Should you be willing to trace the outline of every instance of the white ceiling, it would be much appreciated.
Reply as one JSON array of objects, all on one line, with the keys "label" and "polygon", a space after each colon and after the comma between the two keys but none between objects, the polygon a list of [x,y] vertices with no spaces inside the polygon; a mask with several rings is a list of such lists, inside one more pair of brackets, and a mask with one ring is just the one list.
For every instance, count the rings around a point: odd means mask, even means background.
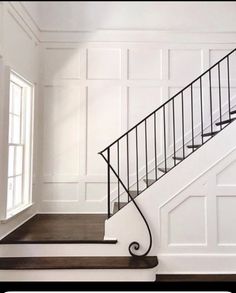
[{"label": "white ceiling", "polygon": [[198,2],[173,2],[157,1],[153,2],[145,1],[124,2],[102,1],[98,2],[92,1],[40,1],[36,2],[26,1],[22,3],[28,11],[41,30],[52,31],[89,31],[97,29],[148,29],[169,30],[229,32],[236,31],[236,2],[229,2],[225,1],[219,2],[210,1]]}]

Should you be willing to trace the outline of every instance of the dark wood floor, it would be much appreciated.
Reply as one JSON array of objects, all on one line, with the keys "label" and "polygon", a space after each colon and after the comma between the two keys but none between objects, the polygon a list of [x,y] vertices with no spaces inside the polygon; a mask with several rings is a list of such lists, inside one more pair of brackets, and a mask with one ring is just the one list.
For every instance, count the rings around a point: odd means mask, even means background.
[{"label": "dark wood floor", "polygon": [[100,214],[37,214],[32,218],[0,241],[0,244],[29,243],[115,243],[118,241],[112,240],[103,241],[104,235],[104,223],[106,219],[106,215]]},{"label": "dark wood floor", "polygon": [[19,270],[32,269],[146,269],[155,267],[158,263],[157,257],[150,256],[148,257],[90,257],[24,257],[0,258],[0,270],[8,270],[15,269]]},{"label": "dark wood floor", "polygon": [[167,275],[169,274],[164,274],[162,275],[157,275],[156,277],[156,281],[159,282],[236,282],[236,275],[234,274],[175,274]]}]

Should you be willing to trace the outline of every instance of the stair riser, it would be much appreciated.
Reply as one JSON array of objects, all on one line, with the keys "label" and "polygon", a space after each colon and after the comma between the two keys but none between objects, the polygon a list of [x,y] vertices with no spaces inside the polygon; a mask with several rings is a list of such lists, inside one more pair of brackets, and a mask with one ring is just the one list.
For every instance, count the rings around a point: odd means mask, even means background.
[{"label": "stair riser", "polygon": [[[124,256],[124,253],[120,252],[120,249],[118,249],[117,244],[6,244],[4,245],[0,245],[0,257],[20,257],[49,256]],[[127,257],[129,255],[127,249]]]},{"label": "stair riser", "polygon": [[127,269],[101,270],[97,269],[97,270],[92,269],[88,270],[80,269],[82,270],[53,270],[55,269],[49,270],[0,270],[0,281],[91,281],[151,281],[155,281],[155,277],[157,268],[152,269]]}]

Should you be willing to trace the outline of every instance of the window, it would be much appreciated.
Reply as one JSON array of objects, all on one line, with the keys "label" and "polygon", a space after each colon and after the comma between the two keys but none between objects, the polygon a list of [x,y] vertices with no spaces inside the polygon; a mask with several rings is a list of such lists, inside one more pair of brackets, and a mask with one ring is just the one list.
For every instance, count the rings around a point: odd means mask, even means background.
[{"label": "window", "polygon": [[8,147],[8,180],[7,203],[7,218],[11,217],[26,207],[31,203],[32,177],[32,135],[33,113],[33,86],[28,82],[13,72],[11,72],[10,77],[9,115],[9,124]]}]

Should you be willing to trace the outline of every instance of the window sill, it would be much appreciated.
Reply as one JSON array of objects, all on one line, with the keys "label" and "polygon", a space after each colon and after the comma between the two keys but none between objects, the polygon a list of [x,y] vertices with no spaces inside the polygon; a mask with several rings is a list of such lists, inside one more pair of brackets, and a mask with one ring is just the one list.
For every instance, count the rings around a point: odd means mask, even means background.
[{"label": "window sill", "polygon": [[5,219],[0,220],[0,223],[4,224],[5,223],[6,223],[11,220],[15,217],[22,213],[23,212],[30,208],[35,204],[33,203],[32,203],[25,205],[21,206],[8,214]]}]

